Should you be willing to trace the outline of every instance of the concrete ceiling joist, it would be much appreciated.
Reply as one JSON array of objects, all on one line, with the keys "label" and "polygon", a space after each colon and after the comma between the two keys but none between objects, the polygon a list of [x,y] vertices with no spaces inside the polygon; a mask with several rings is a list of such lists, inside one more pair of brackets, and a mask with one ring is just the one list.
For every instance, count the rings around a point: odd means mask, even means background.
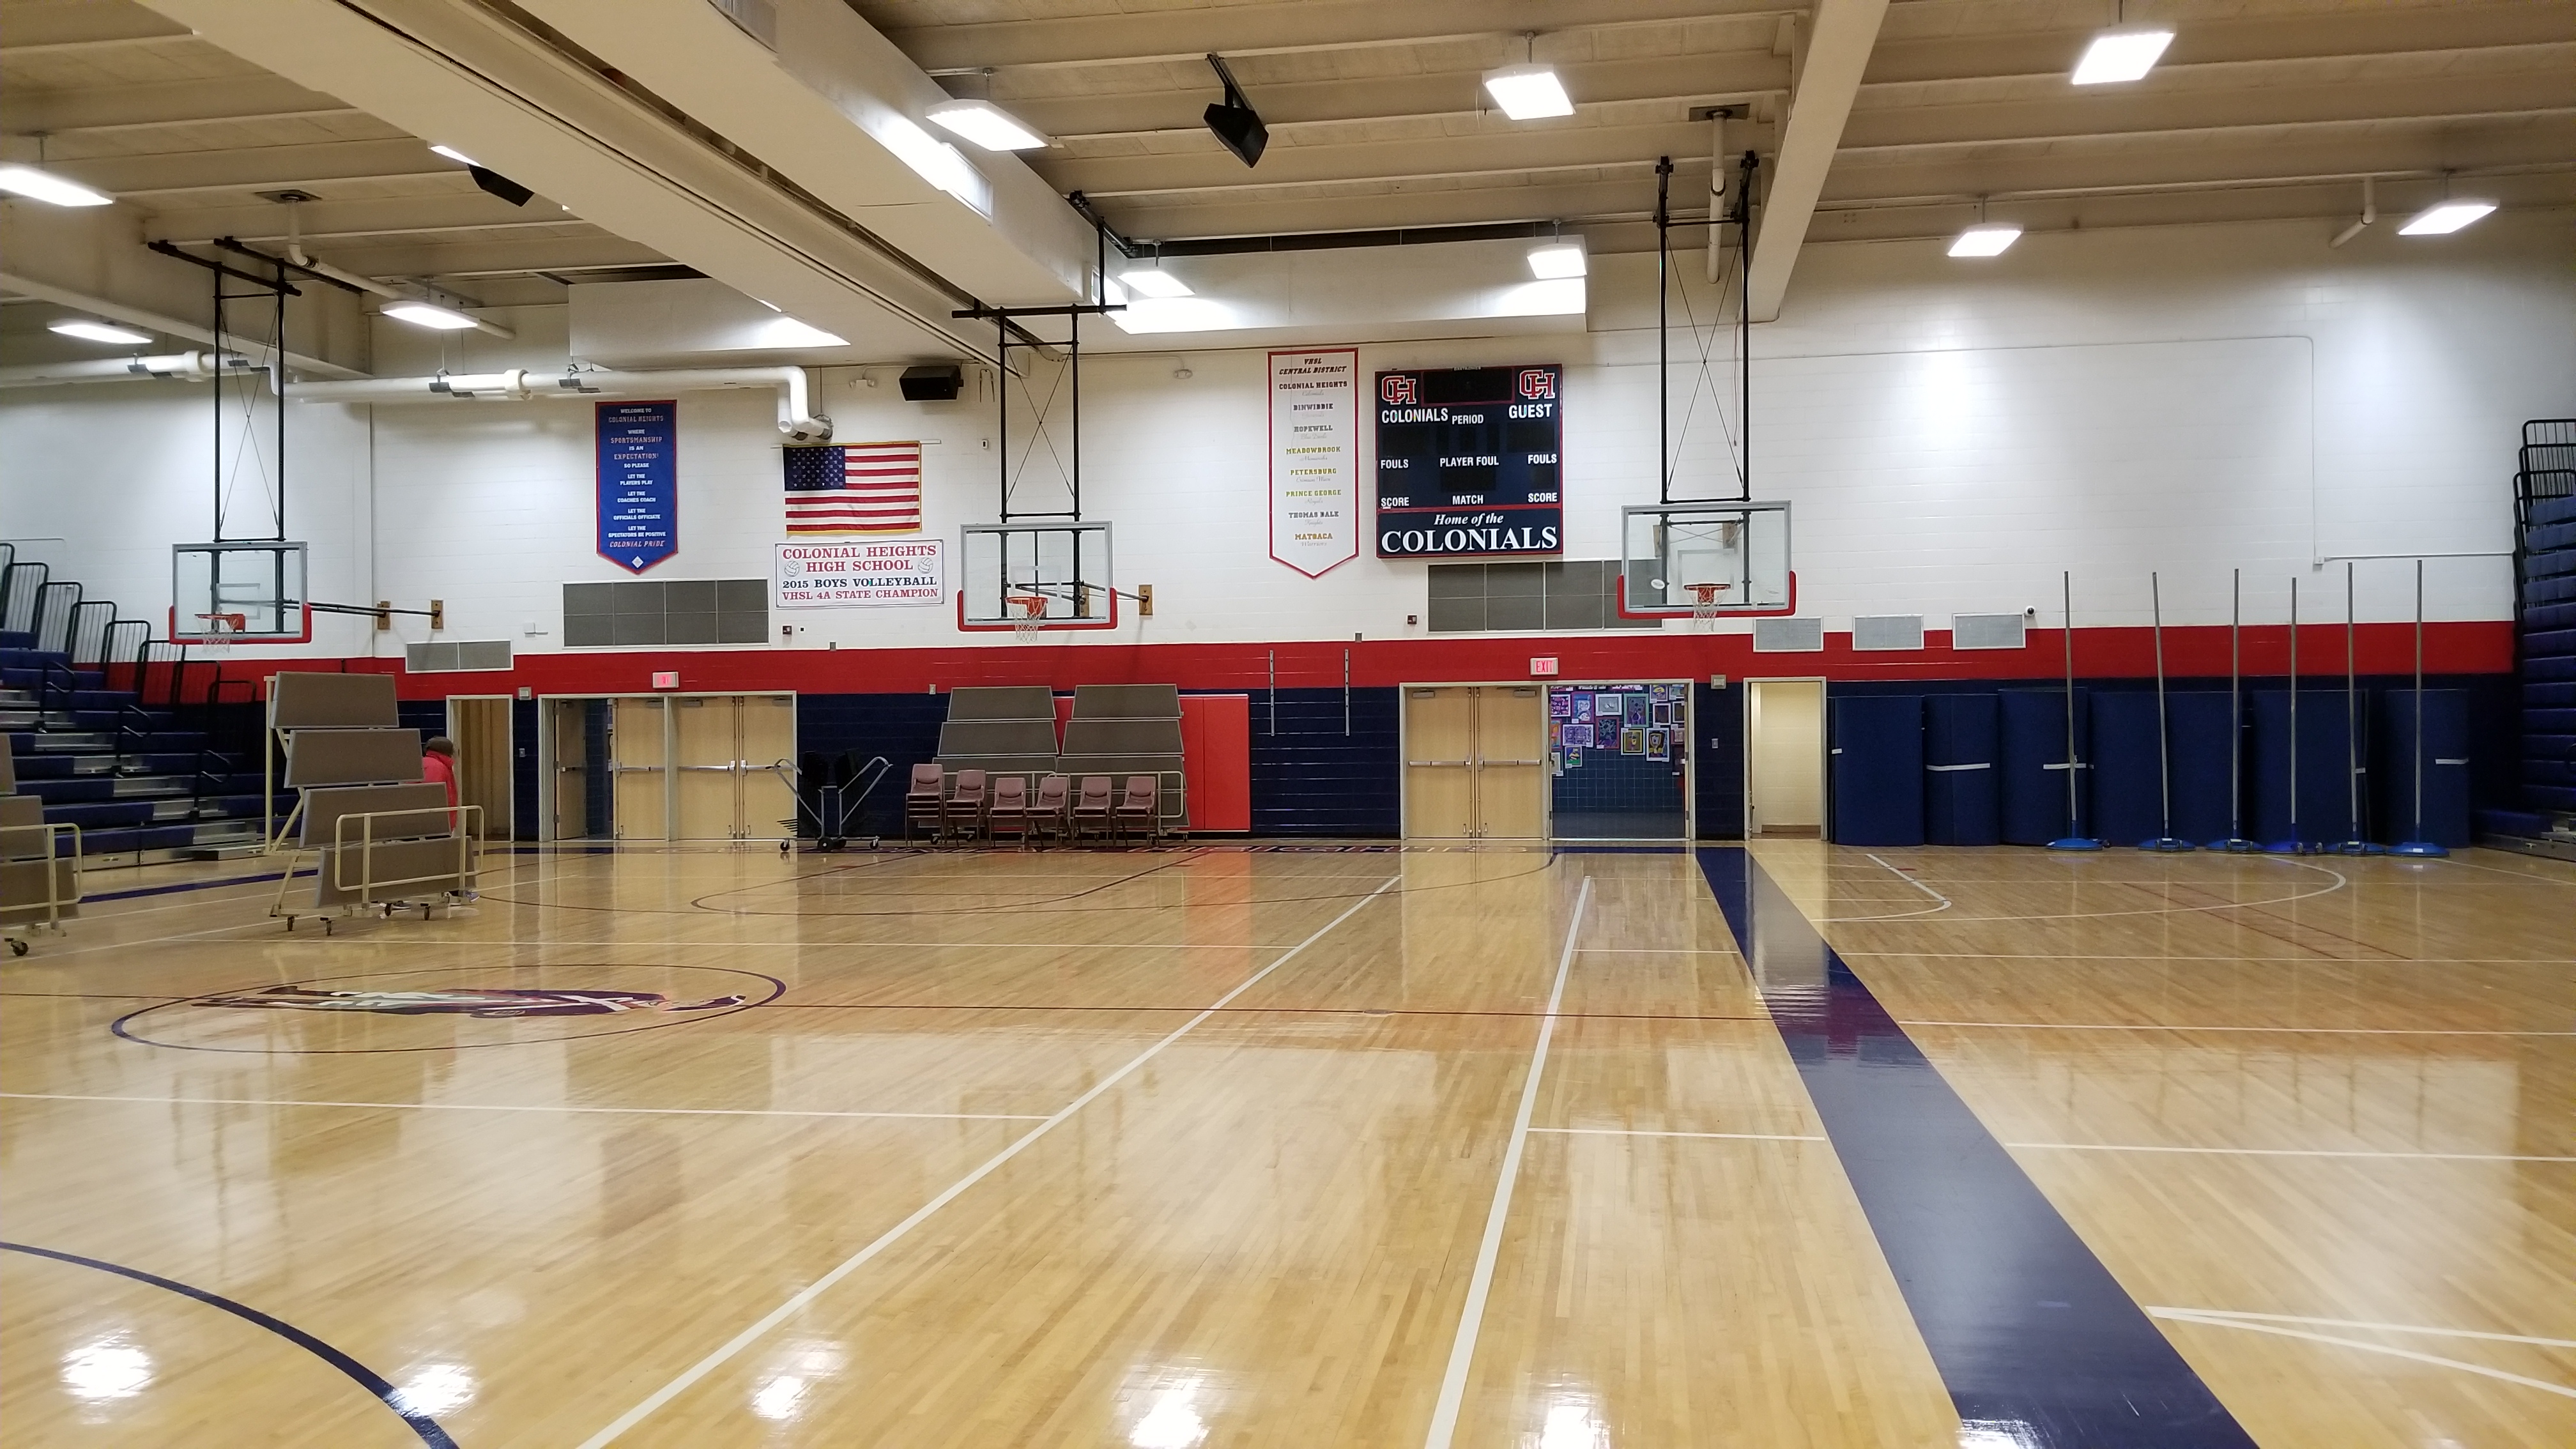
[{"label": "concrete ceiling joist", "polygon": [[1818,0],[1814,25],[1805,37],[1791,107],[1760,212],[1747,278],[1748,316],[1758,322],[1776,321],[1795,264],[1888,7],[1888,0]]}]

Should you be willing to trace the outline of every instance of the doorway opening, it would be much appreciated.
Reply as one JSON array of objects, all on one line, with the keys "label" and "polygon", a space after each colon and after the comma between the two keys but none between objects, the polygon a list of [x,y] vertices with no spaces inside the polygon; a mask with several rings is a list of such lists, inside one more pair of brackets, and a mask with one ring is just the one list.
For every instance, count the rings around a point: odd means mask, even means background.
[{"label": "doorway opening", "polygon": [[479,818],[482,839],[513,839],[514,757],[511,698],[507,696],[451,696],[447,702],[446,734],[454,744],[459,804],[481,806]]},{"label": "doorway opening", "polygon": [[1825,815],[1825,682],[1821,679],[1746,680],[1745,765],[1745,835],[1822,838]]},{"label": "doorway opening", "polygon": [[794,830],[795,695],[789,694],[666,694],[645,696],[551,697],[541,703],[542,777],[549,781],[546,839],[642,841],[788,839]]},{"label": "doorway opening", "polygon": [[1531,685],[1406,686],[1402,724],[1404,772],[1403,830],[1408,837],[1480,840],[1541,840],[1547,835],[1547,705],[1542,687]]},{"label": "doorway opening", "polygon": [[1548,690],[1551,835],[1560,840],[1684,840],[1690,835],[1689,685],[1680,681],[1549,686]]}]

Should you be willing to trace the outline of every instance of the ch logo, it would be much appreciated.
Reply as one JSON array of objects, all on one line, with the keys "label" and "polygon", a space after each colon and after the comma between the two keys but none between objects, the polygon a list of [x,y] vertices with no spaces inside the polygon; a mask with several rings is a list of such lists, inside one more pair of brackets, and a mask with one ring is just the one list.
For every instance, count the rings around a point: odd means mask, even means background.
[{"label": "ch logo", "polygon": [[1418,404],[1419,400],[1418,379],[1412,375],[1392,374],[1380,378],[1381,400],[1388,405]]},{"label": "ch logo", "polygon": [[1533,368],[1520,371],[1517,380],[1518,395],[1525,399],[1555,399],[1557,383],[1555,375],[1550,370]]}]

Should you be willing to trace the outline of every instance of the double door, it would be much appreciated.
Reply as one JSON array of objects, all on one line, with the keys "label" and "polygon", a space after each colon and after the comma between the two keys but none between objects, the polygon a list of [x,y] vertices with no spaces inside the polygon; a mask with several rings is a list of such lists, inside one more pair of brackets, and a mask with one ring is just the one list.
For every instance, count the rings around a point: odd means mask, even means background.
[{"label": "double door", "polygon": [[793,813],[794,695],[666,695],[550,700],[555,778],[554,838],[634,841],[786,838]]},{"label": "double door", "polygon": [[1488,840],[1541,839],[1547,835],[1547,714],[1544,690],[1536,685],[1406,687],[1404,715],[1405,776],[1404,831],[1412,837]]}]

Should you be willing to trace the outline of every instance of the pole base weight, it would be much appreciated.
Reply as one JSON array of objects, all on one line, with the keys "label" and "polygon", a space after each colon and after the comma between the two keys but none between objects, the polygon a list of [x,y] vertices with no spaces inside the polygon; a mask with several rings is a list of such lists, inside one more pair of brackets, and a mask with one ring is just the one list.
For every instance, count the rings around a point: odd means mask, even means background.
[{"label": "pole base weight", "polygon": [[2225,840],[2211,843],[2207,848],[2214,852],[2237,853],[2263,853],[2263,847],[2258,843],[2239,837],[2232,837]]},{"label": "pole base weight", "polygon": [[2198,848],[2191,843],[2174,837],[2161,837],[2156,839],[2141,842],[2138,848],[2143,851],[2166,853],[2188,853]]},{"label": "pole base weight", "polygon": [[2389,848],[2373,842],[2351,839],[2328,848],[2333,853],[2350,856],[2366,856],[2386,854]]},{"label": "pole base weight", "polygon": [[2408,841],[2390,848],[2388,853],[2396,856],[2418,858],[2446,858],[2450,853],[2447,848],[2436,843],[2419,841]]},{"label": "pole base weight", "polygon": [[2274,843],[2264,847],[2261,853],[2295,855],[2308,853],[2311,848],[2307,843],[2293,839]]},{"label": "pole base weight", "polygon": [[2051,842],[2047,848],[2053,851],[2082,852],[2099,852],[2105,848],[2103,842],[2089,838],[2070,836]]}]

